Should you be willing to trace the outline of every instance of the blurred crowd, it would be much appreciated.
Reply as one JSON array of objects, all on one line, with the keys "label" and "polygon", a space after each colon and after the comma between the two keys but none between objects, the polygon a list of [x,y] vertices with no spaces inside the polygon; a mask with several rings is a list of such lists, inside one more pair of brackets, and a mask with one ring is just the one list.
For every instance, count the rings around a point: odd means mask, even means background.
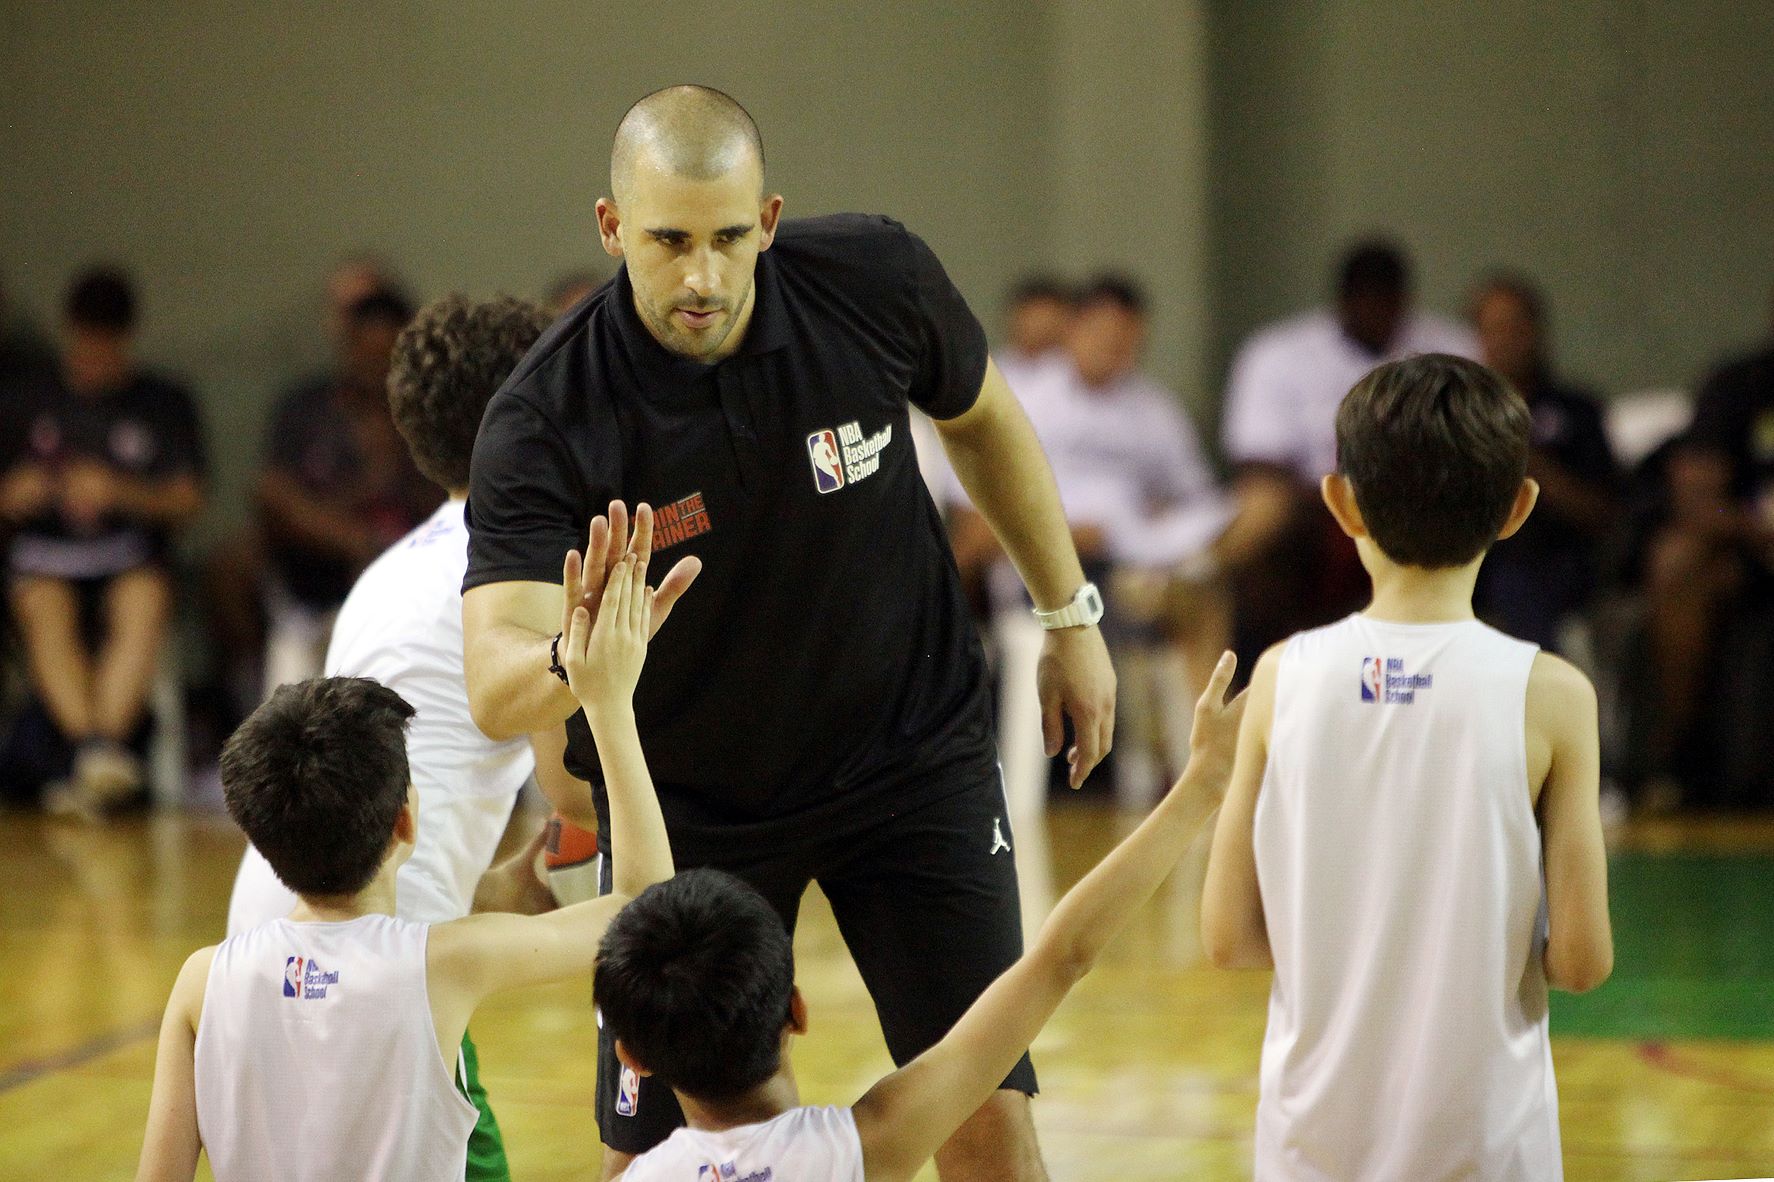
[{"label": "blurred crowd", "polygon": [[[1123,694],[1112,766],[1102,778],[1128,803],[1148,802],[1186,754],[1189,706],[1222,647],[1236,647],[1244,667],[1280,637],[1360,609],[1366,585],[1353,548],[1318,502],[1318,480],[1335,466],[1334,412],[1342,396],[1374,364],[1423,351],[1451,352],[1482,361],[1509,379],[1532,407],[1539,506],[1526,528],[1492,550],[1476,598],[1484,619],[1586,667],[1603,691],[1605,767],[1615,809],[1774,808],[1774,308],[1768,340],[1724,361],[1689,392],[1594,391],[1561,372],[1552,349],[1552,311],[1531,277],[1502,273],[1479,279],[1457,318],[1419,308],[1410,259],[1397,243],[1369,240],[1335,260],[1324,305],[1251,332],[1230,362],[1214,433],[1142,365],[1151,311],[1148,294],[1130,276],[1028,277],[1010,292],[994,359],[1023,404],[1050,459],[1081,559],[1104,593]],[[93,815],[142,797],[152,773],[151,745],[173,740],[169,776],[203,755],[272,686],[318,673],[333,615],[366,563],[430,514],[443,495],[415,469],[389,415],[385,385],[392,343],[415,309],[399,278],[379,260],[356,256],[325,276],[322,324],[332,363],[275,399],[241,524],[199,553],[178,537],[206,508],[210,483],[199,399],[137,356],[142,299],[126,272],[103,266],[74,276],[47,336],[0,307],[0,540],[7,572],[0,682],[0,793],[13,802]],[[1001,676],[1000,737],[1008,790],[1026,798],[1049,785],[1033,688],[1042,639],[1014,572],[933,445],[920,453]],[[596,288],[599,275],[566,274],[545,295],[557,315]],[[172,639],[181,612],[194,626]]]}]

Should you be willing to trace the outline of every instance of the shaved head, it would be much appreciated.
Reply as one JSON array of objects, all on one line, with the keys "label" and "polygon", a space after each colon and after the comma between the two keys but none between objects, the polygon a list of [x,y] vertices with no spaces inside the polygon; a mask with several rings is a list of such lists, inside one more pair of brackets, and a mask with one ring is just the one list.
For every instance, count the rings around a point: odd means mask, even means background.
[{"label": "shaved head", "polygon": [[637,169],[649,168],[694,181],[712,181],[751,161],[756,161],[761,191],[764,158],[760,134],[753,119],[739,103],[721,91],[698,85],[679,85],[656,91],[639,100],[627,111],[616,132],[611,157],[611,193],[619,206],[625,204]]}]

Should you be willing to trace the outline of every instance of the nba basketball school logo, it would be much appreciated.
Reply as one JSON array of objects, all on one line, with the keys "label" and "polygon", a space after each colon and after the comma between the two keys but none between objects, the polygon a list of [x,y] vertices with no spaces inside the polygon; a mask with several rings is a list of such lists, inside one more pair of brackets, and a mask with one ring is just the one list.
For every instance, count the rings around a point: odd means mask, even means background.
[{"label": "nba basketball school logo", "polygon": [[1360,701],[1404,705],[1412,705],[1418,691],[1432,689],[1433,675],[1428,673],[1411,674],[1405,671],[1403,658],[1364,657],[1361,662]]},{"label": "nba basketball school logo", "polygon": [[740,1176],[736,1162],[730,1161],[717,1164],[711,1163],[698,1166],[697,1182],[773,1182],[773,1167],[768,1167]]},{"label": "nba basketball school logo", "polygon": [[837,491],[875,474],[880,468],[882,454],[892,440],[892,424],[865,437],[858,421],[853,421],[837,428],[816,430],[807,437],[807,446],[817,492],[823,495]]},{"label": "nba basketball school logo", "polygon": [[328,996],[329,988],[339,983],[340,974],[337,970],[323,971],[316,961],[298,956],[286,957],[282,988],[282,995],[286,998],[306,1000],[324,1000]]}]

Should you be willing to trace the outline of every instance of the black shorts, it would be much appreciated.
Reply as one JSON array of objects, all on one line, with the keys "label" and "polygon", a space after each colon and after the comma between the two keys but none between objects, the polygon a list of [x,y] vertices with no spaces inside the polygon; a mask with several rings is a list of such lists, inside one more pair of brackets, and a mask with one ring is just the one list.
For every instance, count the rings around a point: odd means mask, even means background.
[{"label": "black shorts", "polygon": [[[1010,829],[1000,778],[995,768],[957,780],[956,790],[910,811],[826,841],[813,841],[781,856],[761,854],[752,843],[726,843],[722,848],[688,851],[673,846],[679,870],[702,865],[731,872],[760,891],[793,932],[802,895],[811,881],[818,881],[872,998],[892,1060],[901,1066],[942,1038],[984,989],[1022,954],[1021,914]],[[660,1143],[685,1121],[673,1094],[655,1079],[627,1074],[617,1060],[610,1035],[600,1029],[596,1113],[603,1142],[616,1151],[637,1155]],[[1033,1066],[1026,1053],[1000,1087],[1033,1095],[1038,1088]],[[610,858],[603,859],[601,890],[610,891]]]}]

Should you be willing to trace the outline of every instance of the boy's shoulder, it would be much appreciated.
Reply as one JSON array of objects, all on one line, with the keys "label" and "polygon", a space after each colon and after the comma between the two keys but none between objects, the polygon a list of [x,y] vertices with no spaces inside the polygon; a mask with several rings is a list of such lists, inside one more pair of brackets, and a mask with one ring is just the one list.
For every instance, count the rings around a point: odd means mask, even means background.
[{"label": "boy's shoulder", "polygon": [[1551,730],[1563,730],[1563,724],[1586,722],[1593,729],[1598,709],[1596,691],[1588,675],[1570,661],[1541,649],[1536,653],[1529,673],[1526,697],[1526,711],[1529,724]]},{"label": "boy's shoulder", "polygon": [[185,1016],[194,1031],[200,1019],[211,968],[221,945],[210,945],[198,949],[189,955],[181,967],[169,997],[169,1009],[173,1009]]}]

